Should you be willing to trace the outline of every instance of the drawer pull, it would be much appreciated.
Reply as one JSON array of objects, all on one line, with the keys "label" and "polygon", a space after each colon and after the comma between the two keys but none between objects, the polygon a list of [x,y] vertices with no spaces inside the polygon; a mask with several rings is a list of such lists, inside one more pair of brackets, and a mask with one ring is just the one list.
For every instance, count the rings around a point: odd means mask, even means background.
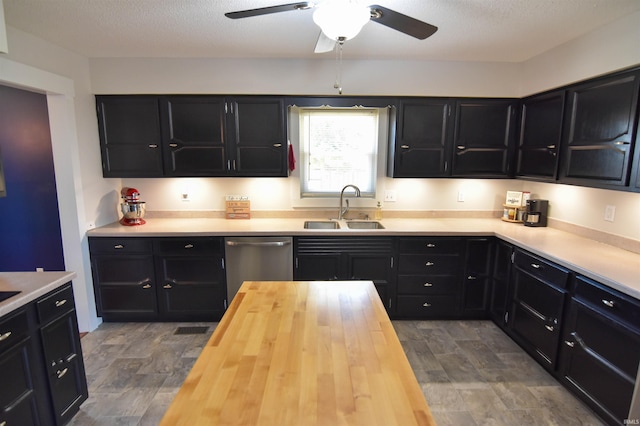
[{"label": "drawer pull", "polygon": [[432,243],[428,243],[427,242],[426,247],[431,248],[435,248],[436,246],[436,245]]},{"label": "drawer pull", "polygon": [[168,283],[164,285],[163,288],[166,289],[171,289],[172,287],[172,285]]},{"label": "drawer pull", "polygon": [[615,301],[611,300],[602,299],[602,303],[606,306],[610,308],[614,308],[615,305]]},{"label": "drawer pull", "polygon": [[151,285],[149,284],[144,284],[146,285],[142,286],[143,289],[147,289],[151,288]]},{"label": "drawer pull", "polygon": [[122,244],[118,244],[114,246],[114,249],[124,249],[124,246]]},{"label": "drawer pull", "polygon": [[477,277],[472,275],[470,275],[466,278],[469,280],[477,280]]},{"label": "drawer pull", "polygon": [[169,147],[174,148],[178,147],[178,144],[176,143],[171,143],[170,142]]},{"label": "drawer pull", "polygon": [[0,336],[0,342],[5,340],[9,338],[13,332],[9,331],[1,335]]},{"label": "drawer pull", "polygon": [[425,263],[425,266],[432,266],[436,263],[432,262],[429,261]]},{"label": "drawer pull", "polygon": [[55,305],[56,307],[60,307],[67,303],[67,299],[62,299],[64,300],[59,300],[55,301]]},{"label": "drawer pull", "polygon": [[183,247],[186,249],[189,249],[194,248],[194,245],[192,244],[187,244]]},{"label": "drawer pull", "polygon": [[273,147],[279,148],[283,146],[282,145],[281,143],[276,143],[272,145],[274,146]]},{"label": "drawer pull", "polygon": [[541,267],[541,265],[539,264],[531,263],[531,266],[535,269],[540,269]]},{"label": "drawer pull", "polygon": [[556,145],[548,145],[546,148],[550,150],[552,150],[556,148]]},{"label": "drawer pull", "polygon": [[410,146],[408,145],[401,145],[400,147],[403,149],[409,149]]},{"label": "drawer pull", "polygon": [[63,370],[59,370],[56,372],[58,380],[59,379],[60,379],[66,375],[68,371],[68,368],[64,368]]},{"label": "drawer pull", "polygon": [[1,423],[0,421],[0,426],[6,426],[7,424],[7,422],[6,421],[2,421]]},{"label": "drawer pull", "polygon": [[545,327],[548,331],[552,332],[554,331],[554,327],[549,325],[545,325]]},{"label": "drawer pull", "polygon": [[158,148],[158,145],[156,144],[149,144],[148,147],[150,148],[154,148],[152,149]]},{"label": "drawer pull", "polygon": [[426,307],[431,307],[432,305],[430,303],[426,302],[421,306]]},{"label": "drawer pull", "polygon": [[575,346],[575,342],[565,340],[564,343],[568,346],[572,348]]},{"label": "drawer pull", "polygon": [[433,287],[433,284],[431,283],[427,283],[429,282],[423,284],[425,285],[422,286],[427,287]]}]

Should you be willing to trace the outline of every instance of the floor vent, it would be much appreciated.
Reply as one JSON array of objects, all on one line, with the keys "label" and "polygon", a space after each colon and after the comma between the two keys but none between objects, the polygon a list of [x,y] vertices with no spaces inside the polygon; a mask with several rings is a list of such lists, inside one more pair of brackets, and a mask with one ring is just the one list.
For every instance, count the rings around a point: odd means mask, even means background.
[{"label": "floor vent", "polygon": [[187,326],[183,327],[178,327],[174,333],[176,335],[181,335],[200,334],[204,334],[208,331],[209,327],[207,326]]}]

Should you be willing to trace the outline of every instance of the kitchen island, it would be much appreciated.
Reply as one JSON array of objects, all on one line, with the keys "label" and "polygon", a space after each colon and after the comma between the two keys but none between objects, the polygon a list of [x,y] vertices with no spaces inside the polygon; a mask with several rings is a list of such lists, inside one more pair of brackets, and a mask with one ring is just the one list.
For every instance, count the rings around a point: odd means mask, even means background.
[{"label": "kitchen island", "polygon": [[223,424],[228,425],[313,425],[336,424],[363,425],[431,425],[436,424],[391,323],[371,281],[330,282],[314,281],[298,281],[262,282],[254,281],[243,284],[162,420],[161,425]]}]

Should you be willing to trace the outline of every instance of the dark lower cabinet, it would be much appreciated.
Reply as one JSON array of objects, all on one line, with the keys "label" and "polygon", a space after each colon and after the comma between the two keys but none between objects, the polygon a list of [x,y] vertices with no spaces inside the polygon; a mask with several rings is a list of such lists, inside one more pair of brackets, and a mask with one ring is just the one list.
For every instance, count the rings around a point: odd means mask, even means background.
[{"label": "dark lower cabinet", "polygon": [[294,239],[294,280],[372,280],[387,311],[391,314],[395,308],[395,270],[394,266],[395,256],[394,238],[380,237],[300,237]]},{"label": "dark lower cabinet", "polygon": [[509,296],[511,267],[513,259],[514,248],[512,245],[501,240],[496,240],[493,262],[492,286],[490,291],[489,310],[489,316],[501,329],[506,329],[508,322]]},{"label": "dark lower cabinet", "polygon": [[215,321],[221,318],[226,308],[226,285],[223,241],[221,237],[172,238],[109,238],[91,237],[89,241],[93,280],[98,314],[106,321]]},{"label": "dark lower cabinet", "polygon": [[488,318],[488,311],[491,283],[494,239],[490,238],[468,238],[465,242],[465,252],[464,271],[462,285],[462,316],[466,318],[472,318],[481,319]]},{"label": "dark lower cabinet", "polygon": [[610,424],[623,424],[625,419],[629,419],[629,411],[634,390],[640,357],[640,303],[603,286],[587,278],[578,276],[576,280],[575,293],[570,305],[568,317],[563,336],[562,350],[561,379],[565,385],[579,396]]},{"label": "dark lower cabinet", "polygon": [[522,250],[516,248],[512,273],[512,293],[509,320],[508,324],[512,335],[524,348],[546,368],[552,371],[556,369],[560,337],[560,333],[563,321],[564,307],[568,292],[566,290],[569,274],[568,270]]},{"label": "dark lower cabinet", "polygon": [[12,313],[0,319],[0,374],[2,374],[2,386],[0,386],[0,424],[8,426],[15,425],[65,425],[78,411],[80,406],[88,397],[87,385],[77,323],[74,298],[70,282]]}]

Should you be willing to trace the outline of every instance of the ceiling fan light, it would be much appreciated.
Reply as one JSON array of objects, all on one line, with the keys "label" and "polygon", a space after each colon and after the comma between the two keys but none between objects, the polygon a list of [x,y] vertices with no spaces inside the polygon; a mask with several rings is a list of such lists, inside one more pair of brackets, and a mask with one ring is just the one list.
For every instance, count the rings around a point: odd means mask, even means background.
[{"label": "ceiling fan light", "polygon": [[347,0],[327,0],[317,6],[313,14],[313,20],[327,37],[334,40],[342,39],[346,40],[355,37],[366,23],[370,20],[371,14],[369,7]]}]

